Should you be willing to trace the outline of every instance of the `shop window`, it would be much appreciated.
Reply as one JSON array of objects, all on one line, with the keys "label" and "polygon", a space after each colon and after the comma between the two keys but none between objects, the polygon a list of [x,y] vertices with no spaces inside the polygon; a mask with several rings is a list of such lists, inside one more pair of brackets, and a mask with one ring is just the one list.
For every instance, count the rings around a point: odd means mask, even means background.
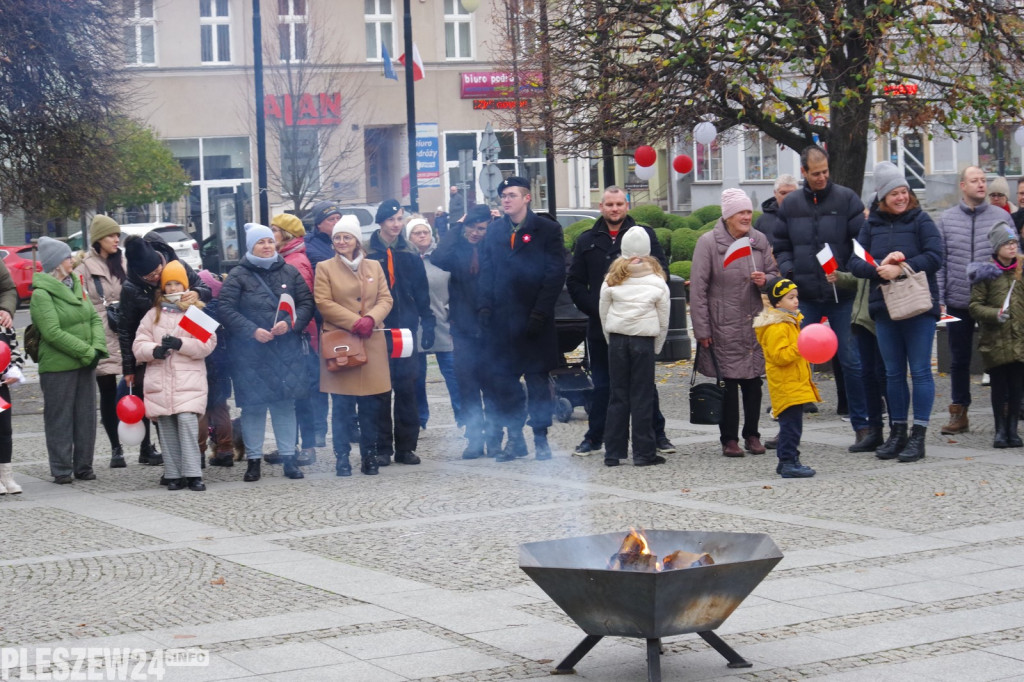
[{"label": "shop window", "polygon": [[722,151],[717,138],[709,146],[694,141],[694,181],[722,181]]},{"label": "shop window", "polygon": [[1014,142],[1014,132],[1020,124],[1002,124],[978,130],[978,166],[987,173],[1005,176],[1016,176],[1021,175],[1022,164],[1021,159],[1021,147]]}]

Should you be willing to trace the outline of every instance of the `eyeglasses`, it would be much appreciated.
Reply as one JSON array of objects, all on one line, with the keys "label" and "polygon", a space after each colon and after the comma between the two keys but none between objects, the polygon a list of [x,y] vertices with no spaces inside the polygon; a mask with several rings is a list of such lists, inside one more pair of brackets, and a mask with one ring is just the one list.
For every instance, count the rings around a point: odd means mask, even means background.
[{"label": "eyeglasses", "polygon": [[413,231],[410,236],[416,237],[425,236],[429,236],[432,234],[428,231],[422,230],[418,231]]},{"label": "eyeglasses", "polygon": [[343,234],[334,235],[332,238],[332,242],[349,242],[356,241],[356,237],[350,234],[342,233]]}]

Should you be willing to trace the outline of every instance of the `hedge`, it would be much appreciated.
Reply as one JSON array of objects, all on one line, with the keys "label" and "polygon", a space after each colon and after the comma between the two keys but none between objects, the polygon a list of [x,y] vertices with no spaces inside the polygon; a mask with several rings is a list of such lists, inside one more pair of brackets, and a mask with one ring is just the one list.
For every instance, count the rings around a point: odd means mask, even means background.
[{"label": "hedge", "polygon": [[672,230],[665,228],[654,228],[655,235],[662,248],[663,253],[667,254],[671,254],[670,246],[672,235]]},{"label": "hedge", "polygon": [[667,226],[667,216],[659,206],[647,204],[634,207],[628,213],[638,223],[654,228],[662,228]]},{"label": "hedge", "polygon": [[722,214],[720,205],[707,205],[691,213],[692,217],[696,218],[701,224],[705,224],[716,221],[721,217]]},{"label": "hedge", "polygon": [[572,251],[576,240],[582,233],[593,226],[597,222],[593,219],[585,219],[574,223],[565,228],[563,232],[565,246],[567,250]]},{"label": "hedge", "polygon": [[690,276],[692,261],[688,260],[673,262],[669,265],[669,270],[670,274],[681,277],[685,280],[689,280]]},{"label": "hedge", "polygon": [[671,262],[687,261],[692,259],[693,251],[696,243],[701,233],[697,231],[684,228],[673,233],[671,243]]}]

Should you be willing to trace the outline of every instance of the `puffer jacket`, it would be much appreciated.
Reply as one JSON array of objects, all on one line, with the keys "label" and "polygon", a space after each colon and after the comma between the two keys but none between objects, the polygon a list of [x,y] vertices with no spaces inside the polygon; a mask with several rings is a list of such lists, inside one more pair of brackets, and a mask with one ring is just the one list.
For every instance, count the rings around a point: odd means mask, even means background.
[{"label": "puffer jacket", "polygon": [[313,231],[307,233],[304,239],[306,246],[306,255],[314,271],[319,263],[326,260],[330,260],[335,254],[331,239],[331,235],[324,233],[314,228]]},{"label": "puffer jacket", "polygon": [[[118,335],[111,329],[107,319],[106,308],[108,303],[120,301],[122,282],[111,274],[106,260],[90,248],[74,272],[82,277],[87,294],[103,324],[108,352],[108,356],[102,360],[97,367],[97,376],[116,375],[122,371],[122,359]],[[113,256],[121,259],[123,269],[127,271],[127,264],[122,251]],[[102,295],[98,292],[102,287]]]},{"label": "puffer jacket", "polygon": [[[690,313],[695,339],[711,338],[715,354],[724,379],[746,379],[760,377],[764,372],[764,360],[752,326],[753,320],[762,309],[761,292],[750,278],[751,269],[764,272],[769,280],[778,275],[778,268],[767,238],[752,228],[748,234],[751,241],[753,264],[750,258],[743,258],[724,269],[723,264],[726,251],[735,240],[726,229],[724,222],[720,219],[713,230],[702,235],[695,246],[690,281]],[[701,353],[698,357],[697,370],[706,376],[715,377],[715,370],[710,353]]]},{"label": "puffer jacket", "polygon": [[784,310],[773,307],[765,299],[762,311],[754,320],[753,327],[764,356],[773,417],[777,418],[780,413],[792,406],[821,401],[821,397],[812,377],[810,364],[799,352],[797,343],[803,314],[793,315]]},{"label": "puffer jacket", "polygon": [[421,259],[425,269],[429,292],[430,307],[435,319],[435,340],[433,346],[427,350],[422,349],[421,344],[422,329],[417,335],[416,341],[417,351],[431,353],[453,351],[453,343],[450,329],[449,286],[450,274],[433,263],[433,255],[436,251],[437,245],[433,242],[427,252],[421,254]]},{"label": "puffer jacket", "polygon": [[779,204],[774,195],[761,203],[762,215],[758,218],[754,224],[754,228],[763,233],[767,238],[770,244],[774,244],[775,232],[780,222],[778,215]]},{"label": "puffer jacket", "polygon": [[[859,197],[849,188],[829,182],[821,192],[815,192],[806,186],[789,194],[779,207],[777,214],[779,222],[776,228],[773,244],[780,274],[793,280],[799,288],[801,301],[820,302],[834,300],[833,287],[827,280],[816,255],[825,245],[829,245],[840,270],[848,270],[848,261],[852,253],[852,240],[859,234],[864,223],[864,206]],[[842,290],[837,292],[840,300],[852,299],[855,292],[851,290]]]},{"label": "puffer jacket", "polygon": [[[146,273],[135,273],[130,268],[126,270],[127,277],[122,286],[120,299],[121,305],[121,319],[118,330],[122,367],[122,373],[126,375],[134,375],[136,371],[136,361],[132,352],[136,331],[141,320],[152,307],[160,284],[151,285],[140,277]],[[211,300],[212,292],[186,262],[179,261],[185,269],[188,279],[189,289],[198,293],[200,301],[205,303]],[[179,259],[173,249],[168,245],[158,233],[150,232],[143,237],[155,250],[163,256],[165,264]]]},{"label": "puffer jacket", "polygon": [[944,246],[945,257],[937,275],[938,297],[939,303],[951,307],[965,309],[970,305],[971,293],[967,275],[967,265],[973,262],[987,263],[991,257],[991,247],[987,236],[993,226],[999,222],[1010,223],[1012,219],[1000,208],[986,202],[972,208],[962,201],[958,205],[945,210],[940,216],[938,226]]},{"label": "puffer jacket", "polygon": [[[1022,271],[1022,260],[1019,256],[1016,267],[1004,271],[992,261],[985,263],[972,263],[966,267],[971,286],[970,314],[979,324],[979,338],[978,347],[986,372],[1010,362],[1024,362],[1024,285],[1021,281]],[[1010,318],[1001,324],[998,320],[998,315],[1012,284],[1013,286],[1008,313]]]},{"label": "puffer jacket", "polygon": [[97,356],[101,359],[107,356],[106,339],[103,328],[103,324],[83,290],[81,277],[72,274],[73,289],[49,274],[37,272],[32,279],[33,293],[30,300],[31,319],[40,334],[38,373],[62,372],[81,369],[94,364]]},{"label": "puffer jacket", "polygon": [[[291,239],[278,250],[286,263],[296,268],[312,292],[314,284],[314,271],[307,254],[306,243],[301,239]],[[319,339],[315,319],[311,319],[305,330],[309,335],[312,350],[319,352]]]},{"label": "puffer jacket", "polygon": [[614,333],[630,336],[646,336],[655,338],[655,354],[660,352],[667,336],[670,294],[664,278],[654,273],[653,269],[647,263],[629,264],[630,276],[616,286],[609,286],[607,280],[601,287],[599,297],[599,315],[606,340]]},{"label": "puffer jacket", "polygon": [[[435,328],[436,321],[431,309],[429,289],[425,268],[417,253],[411,249],[403,234],[400,234],[390,248],[384,244],[378,228],[364,245],[366,257],[376,261],[380,264],[388,283],[394,306],[384,322],[388,328],[408,328],[415,334],[421,323],[424,329]],[[394,283],[392,284],[389,271],[388,256],[390,250],[393,265]]]},{"label": "puffer jacket", "polygon": [[[298,271],[279,257],[267,270],[244,260],[229,273],[220,292],[219,303],[220,321],[228,331],[228,342],[231,347],[231,365],[236,404],[240,406],[265,404],[285,400],[294,400],[306,397],[309,391],[305,354],[313,352],[303,341],[300,332],[306,328],[313,313],[313,297]],[[280,293],[289,293],[295,300],[296,323],[294,328],[266,343],[261,343],[252,337],[257,328],[271,330],[277,318]]]},{"label": "puffer jacket", "polygon": [[[896,251],[902,252],[908,265],[916,272],[926,272],[933,302],[932,309],[926,313],[938,317],[940,311],[937,275],[944,258],[942,238],[930,216],[919,208],[912,208],[896,217],[873,208],[868,220],[857,237],[858,241],[878,264],[889,254]],[[855,276],[872,281],[869,299],[869,313],[873,320],[888,319],[888,310],[885,304],[881,288],[883,280],[877,275],[876,267],[854,255],[849,262],[850,270]]]},{"label": "puffer jacket", "polygon": [[[178,325],[189,305],[184,309],[173,303],[163,302],[157,307],[153,307],[143,318],[138,328],[133,346],[133,353],[140,362],[146,363],[144,390],[144,400],[147,418],[152,418],[187,413],[203,414],[206,410],[208,393],[207,374],[205,358],[213,352],[217,342],[217,334],[212,334],[204,343]],[[165,334],[182,339],[181,349],[169,351],[165,359],[156,359],[153,354],[154,349],[161,344]]]}]

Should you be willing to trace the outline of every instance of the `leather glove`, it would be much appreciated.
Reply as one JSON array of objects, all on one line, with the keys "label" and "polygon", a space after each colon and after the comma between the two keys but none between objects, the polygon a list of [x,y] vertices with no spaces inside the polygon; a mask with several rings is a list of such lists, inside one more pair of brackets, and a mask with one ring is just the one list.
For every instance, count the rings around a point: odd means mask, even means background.
[{"label": "leather glove", "polygon": [[169,349],[161,345],[154,348],[153,351],[153,355],[155,359],[164,359],[168,356]]},{"label": "leather glove", "polygon": [[162,346],[167,349],[180,350],[182,346],[182,341],[180,338],[170,335],[165,335],[162,339]]},{"label": "leather glove", "polygon": [[529,337],[534,337],[539,335],[544,329],[546,319],[544,315],[536,311],[531,311],[526,328],[526,335]]},{"label": "leather glove", "polygon": [[373,318],[369,316],[364,316],[353,325],[351,332],[361,338],[369,338],[373,333],[375,322]]},{"label": "leather glove", "polygon": [[431,326],[424,325],[421,336],[421,350],[428,350],[433,347],[435,340],[435,331],[434,326],[430,325]]},{"label": "leather glove", "polygon": [[1005,311],[1002,311],[997,314],[997,319],[1000,324],[1005,323],[1010,317],[1009,313]]},{"label": "leather glove", "polygon": [[89,365],[89,369],[97,367],[99,363],[102,358],[101,352],[95,349],[93,358]]},{"label": "leather glove", "polygon": [[478,316],[478,323],[482,331],[485,331],[489,329],[491,325],[491,318],[492,312],[490,309],[484,308],[479,311]]}]

